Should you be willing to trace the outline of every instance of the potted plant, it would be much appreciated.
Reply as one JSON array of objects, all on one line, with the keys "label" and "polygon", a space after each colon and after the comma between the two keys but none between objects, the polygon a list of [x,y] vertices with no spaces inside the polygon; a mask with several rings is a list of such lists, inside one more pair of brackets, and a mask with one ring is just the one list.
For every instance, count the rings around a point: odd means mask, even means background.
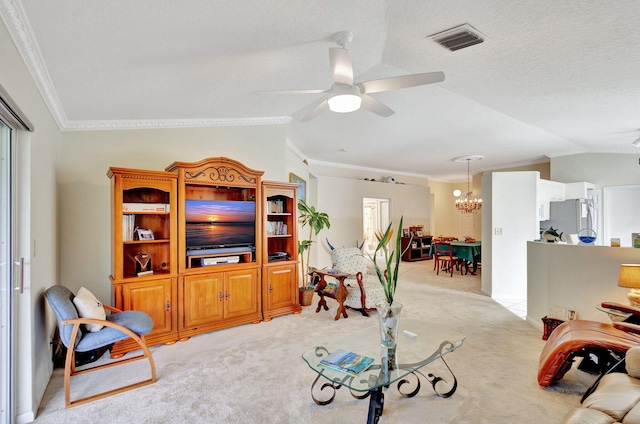
[{"label": "potted plant", "polygon": [[310,248],[314,242],[313,238],[324,228],[330,228],[330,223],[328,214],[319,211],[313,206],[308,205],[303,199],[298,202],[298,210],[300,211],[299,220],[301,221],[303,230],[307,225],[309,228],[309,235],[308,239],[298,241],[298,250],[301,260],[301,275],[299,291],[300,304],[304,306],[310,305],[313,295],[314,286],[309,274]]},{"label": "potted plant", "polygon": [[[394,249],[390,251],[388,245],[392,241],[393,233],[392,223],[391,222],[384,233],[376,232],[376,237],[378,241],[374,255],[370,258],[374,266],[376,274],[380,282],[384,289],[386,302],[382,302],[376,306],[378,312],[381,336],[381,344],[389,349],[396,345],[398,326],[398,322],[403,304],[394,301],[399,273],[400,260],[402,255],[401,244],[403,217],[401,217],[396,237],[393,241],[394,245]],[[382,255],[383,264],[378,263],[380,251]],[[407,248],[411,245],[408,242]]]}]

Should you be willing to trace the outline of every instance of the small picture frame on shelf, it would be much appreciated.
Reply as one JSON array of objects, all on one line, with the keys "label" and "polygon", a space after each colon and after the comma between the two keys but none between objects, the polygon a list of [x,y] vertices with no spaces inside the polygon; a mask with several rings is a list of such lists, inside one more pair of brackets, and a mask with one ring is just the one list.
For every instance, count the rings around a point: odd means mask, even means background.
[{"label": "small picture frame on shelf", "polygon": [[411,243],[411,247],[414,249],[418,248],[417,247],[417,243],[418,242],[414,241]]},{"label": "small picture frame on shelf", "polygon": [[416,231],[416,236],[418,237],[422,237],[423,235],[422,231]]},{"label": "small picture frame on shelf", "polygon": [[406,229],[406,228],[402,230],[403,234],[403,237],[408,237],[410,236],[409,229]]},{"label": "small picture frame on shelf", "polygon": [[154,240],[154,236],[153,231],[149,229],[138,228],[136,229],[137,239],[141,241]]}]

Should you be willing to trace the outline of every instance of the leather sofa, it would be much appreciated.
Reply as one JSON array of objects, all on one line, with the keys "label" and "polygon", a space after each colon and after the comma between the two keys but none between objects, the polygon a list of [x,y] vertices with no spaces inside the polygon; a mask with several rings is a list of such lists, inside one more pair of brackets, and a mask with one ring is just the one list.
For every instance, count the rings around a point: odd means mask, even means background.
[{"label": "leather sofa", "polygon": [[610,424],[614,423],[631,424],[640,424],[640,344],[627,350],[625,361],[625,366],[627,373],[614,372],[603,376],[596,388],[582,403],[582,405],[571,410],[564,416],[562,424]]}]

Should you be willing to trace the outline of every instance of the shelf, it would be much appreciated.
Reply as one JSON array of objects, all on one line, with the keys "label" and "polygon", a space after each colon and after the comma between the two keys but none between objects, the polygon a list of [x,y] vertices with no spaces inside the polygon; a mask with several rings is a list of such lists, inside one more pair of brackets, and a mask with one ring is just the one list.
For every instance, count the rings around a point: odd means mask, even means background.
[{"label": "shelf", "polygon": [[170,212],[152,212],[154,211],[137,212],[123,211],[122,214],[125,215],[169,215],[172,213]]},{"label": "shelf", "polygon": [[142,240],[124,241],[123,244],[128,245],[145,244],[149,244],[166,243],[171,241],[168,239],[155,239],[153,240]]},{"label": "shelf", "polygon": [[[297,209],[297,194],[298,185],[289,183],[267,181],[263,183],[263,203],[264,207],[263,222],[263,252],[262,261],[265,267],[262,273],[262,308],[264,320],[268,320],[276,316],[292,313],[299,313],[301,309],[298,303],[298,250],[296,213]],[[282,251],[288,256],[276,256]]]},{"label": "shelf", "polygon": [[297,262],[297,261],[289,259],[287,260],[268,260],[268,262],[267,263],[271,265],[278,264],[284,264],[282,265],[291,264],[296,264]]},{"label": "shelf", "polygon": [[[404,253],[401,260],[409,262],[432,259],[430,251],[433,236],[414,236],[412,237],[402,237],[401,242],[402,250]],[[412,243],[416,243],[416,247],[408,247],[410,242]]]},{"label": "shelf", "polygon": [[136,280],[147,279],[160,276],[169,276],[170,272],[167,270],[153,270],[155,271],[151,274],[150,274],[139,276],[135,274],[127,275],[124,276],[123,280],[125,280],[128,282],[131,280]]}]

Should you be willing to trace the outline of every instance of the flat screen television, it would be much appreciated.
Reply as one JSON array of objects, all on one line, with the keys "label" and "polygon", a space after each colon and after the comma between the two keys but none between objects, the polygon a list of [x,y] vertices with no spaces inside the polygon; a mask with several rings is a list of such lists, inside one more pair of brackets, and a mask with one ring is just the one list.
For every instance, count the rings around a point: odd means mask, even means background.
[{"label": "flat screen television", "polygon": [[210,249],[234,247],[254,246],[255,240],[256,203],[252,201],[212,200],[186,200],[185,205],[186,231],[186,250],[203,249]]}]

